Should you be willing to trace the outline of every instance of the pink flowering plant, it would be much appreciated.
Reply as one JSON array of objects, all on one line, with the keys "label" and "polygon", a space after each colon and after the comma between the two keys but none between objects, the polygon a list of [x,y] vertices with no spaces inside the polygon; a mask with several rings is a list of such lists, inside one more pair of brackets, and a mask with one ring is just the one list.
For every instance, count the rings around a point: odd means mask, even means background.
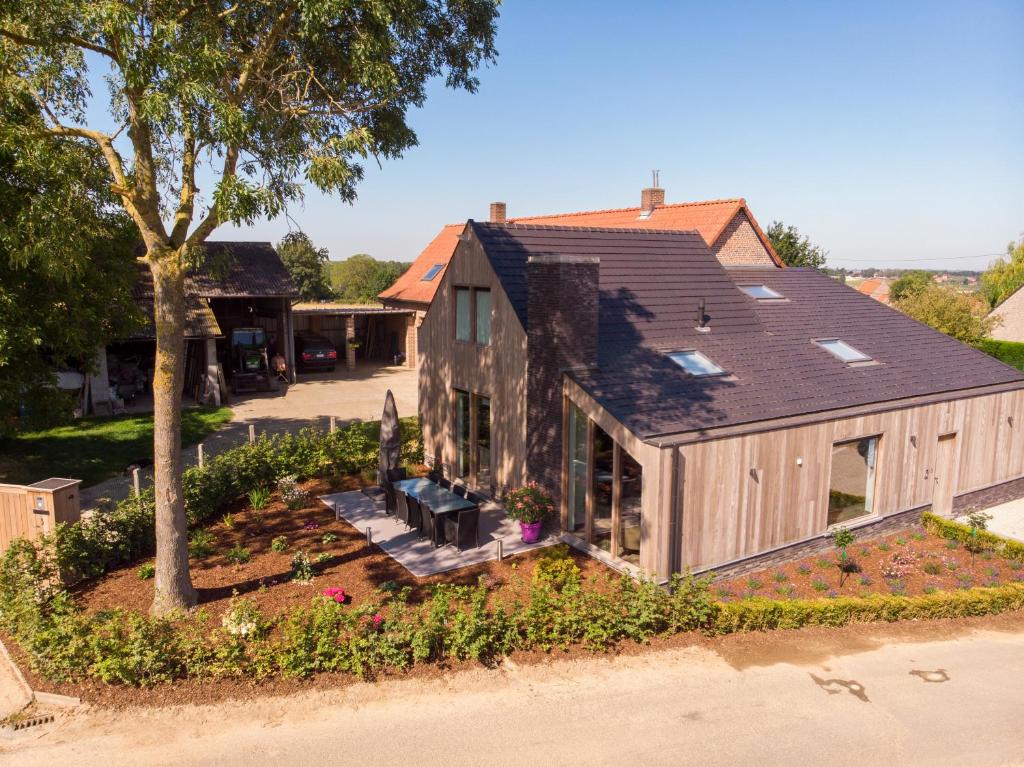
[{"label": "pink flowering plant", "polygon": [[327,587],[321,592],[323,596],[339,604],[344,604],[347,600],[347,595],[343,588],[335,587]]},{"label": "pink flowering plant", "polygon": [[550,495],[535,482],[530,482],[525,486],[514,490],[508,493],[504,501],[507,514],[512,519],[529,524],[543,521],[546,517],[554,512],[554,503]]}]

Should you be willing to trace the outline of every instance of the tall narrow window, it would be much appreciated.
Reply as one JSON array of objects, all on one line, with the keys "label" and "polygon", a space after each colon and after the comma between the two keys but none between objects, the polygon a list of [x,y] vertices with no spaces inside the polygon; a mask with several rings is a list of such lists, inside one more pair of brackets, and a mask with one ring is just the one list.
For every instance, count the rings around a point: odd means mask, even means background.
[{"label": "tall narrow window", "polygon": [[489,345],[491,338],[491,292],[487,289],[474,289],[475,307],[476,329],[476,342],[481,345]]},{"label": "tall narrow window", "polygon": [[586,501],[588,468],[587,443],[588,419],[585,413],[573,403],[569,403],[569,432],[568,459],[569,463],[568,496],[568,531],[579,532],[585,531],[586,519]]},{"label": "tall narrow window", "polygon": [[472,339],[471,330],[471,291],[467,288],[455,288],[455,336],[457,341],[469,341]]},{"label": "tall narrow window", "polygon": [[617,556],[634,564],[639,564],[641,528],[642,466],[624,450],[620,448],[621,460],[620,478],[621,488],[619,496],[620,500],[618,544]]},{"label": "tall narrow window", "polygon": [[469,393],[456,389],[455,396],[455,425],[456,459],[455,473],[458,478],[467,479],[470,473],[470,430],[471,426],[470,399]]},{"label": "tall narrow window", "polygon": [[828,511],[827,522],[829,526],[844,523],[872,513],[875,478],[875,471],[878,437],[868,437],[856,440],[835,443],[832,448]]},{"label": "tall narrow window", "polygon": [[476,397],[476,486],[486,488],[491,485],[491,410],[489,398]]},{"label": "tall narrow window", "polygon": [[611,551],[612,523],[612,508],[614,479],[614,460],[615,444],[611,437],[602,429],[595,425],[593,440],[593,505],[590,543],[607,551]]}]

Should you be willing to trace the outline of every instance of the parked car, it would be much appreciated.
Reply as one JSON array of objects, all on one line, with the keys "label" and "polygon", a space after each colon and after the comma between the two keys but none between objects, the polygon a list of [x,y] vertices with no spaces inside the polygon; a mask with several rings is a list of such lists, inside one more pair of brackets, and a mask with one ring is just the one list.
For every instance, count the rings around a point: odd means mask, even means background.
[{"label": "parked car", "polygon": [[307,371],[314,370],[326,370],[333,373],[337,362],[337,351],[334,345],[325,337],[314,335],[301,335],[296,338],[296,363],[299,370]]}]

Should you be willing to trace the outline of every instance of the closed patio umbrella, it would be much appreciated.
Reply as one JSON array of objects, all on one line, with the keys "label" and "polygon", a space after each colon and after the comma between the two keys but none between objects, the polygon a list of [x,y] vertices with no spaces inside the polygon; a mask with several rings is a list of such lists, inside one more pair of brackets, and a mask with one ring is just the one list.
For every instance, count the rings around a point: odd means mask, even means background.
[{"label": "closed patio umbrella", "polygon": [[389,389],[386,394],[386,398],[381,420],[380,435],[379,470],[378,482],[383,483],[386,478],[386,472],[390,469],[398,468],[400,457],[401,440],[400,427],[395,401],[392,393]]}]

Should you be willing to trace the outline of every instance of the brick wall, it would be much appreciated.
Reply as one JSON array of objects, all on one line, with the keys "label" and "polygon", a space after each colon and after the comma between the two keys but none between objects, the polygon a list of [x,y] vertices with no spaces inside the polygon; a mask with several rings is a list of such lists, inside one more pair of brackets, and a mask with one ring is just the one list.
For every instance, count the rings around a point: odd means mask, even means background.
[{"label": "brick wall", "polygon": [[531,257],[528,268],[527,342],[527,390],[526,394],[527,426],[527,476],[548,490],[558,502],[560,496],[562,457],[562,374],[568,370],[595,365],[597,360],[598,286],[599,262],[595,257]]},{"label": "brick wall", "polygon": [[1024,477],[953,498],[953,516],[959,516],[965,514],[971,509],[982,509],[1024,497]]},{"label": "brick wall", "polygon": [[770,266],[774,265],[773,260],[744,212],[740,211],[720,237],[716,246],[711,248],[722,264],[748,264]]}]

